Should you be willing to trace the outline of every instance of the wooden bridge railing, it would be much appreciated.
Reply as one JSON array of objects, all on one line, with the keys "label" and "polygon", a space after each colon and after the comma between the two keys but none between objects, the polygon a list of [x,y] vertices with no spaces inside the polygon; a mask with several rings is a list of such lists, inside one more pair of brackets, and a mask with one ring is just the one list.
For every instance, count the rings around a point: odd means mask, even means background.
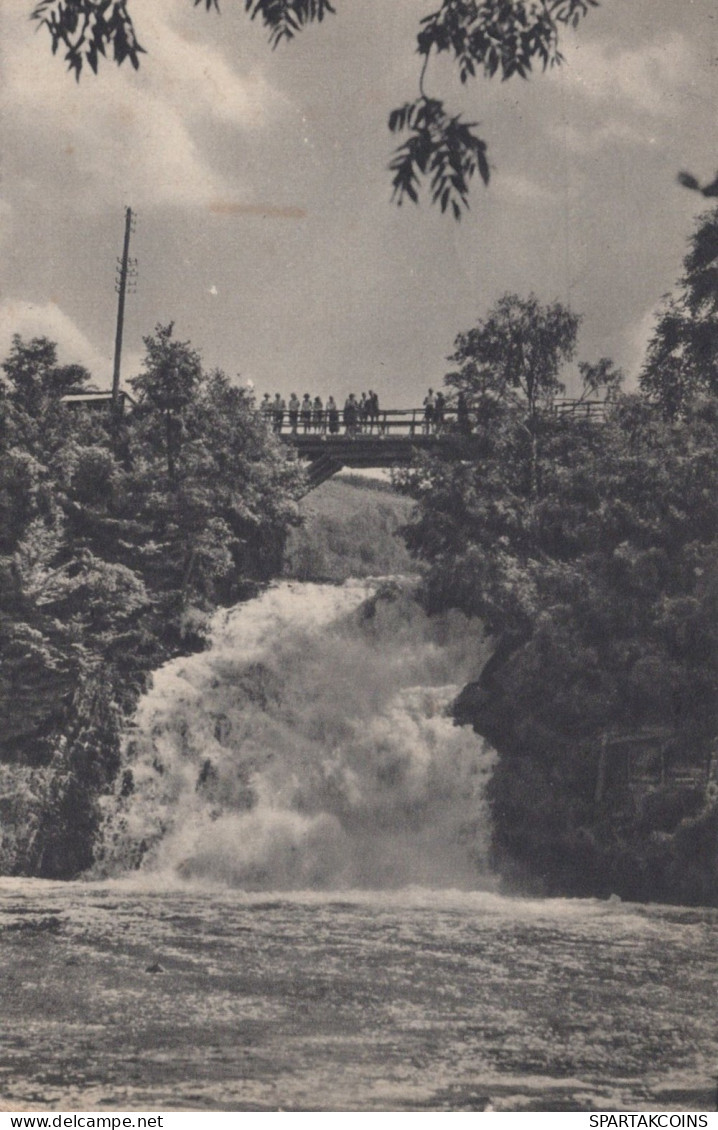
[{"label": "wooden bridge railing", "polygon": [[[442,421],[429,426],[425,421],[423,408],[406,409],[381,410],[376,418],[358,420],[354,428],[356,434],[380,436],[388,436],[409,438],[416,435],[434,433],[440,428],[453,428],[456,420],[456,412],[452,410],[445,413]],[[294,434],[298,436],[316,434],[320,431],[329,435],[339,435],[346,434],[347,428],[344,418],[344,413],[340,409],[337,431],[333,432],[325,410],[319,424],[313,422],[308,425],[300,420],[295,428],[290,425],[287,412],[284,412],[280,431],[284,437]]]},{"label": "wooden bridge railing", "polygon": [[[357,421],[355,432],[366,436],[388,436],[409,438],[422,435],[434,435],[443,431],[455,431],[460,426],[457,411],[452,407],[445,408],[441,420],[427,424],[423,407],[381,410],[376,418]],[[308,426],[300,419],[296,428],[291,427],[287,409],[283,410],[281,426],[277,427],[277,422],[271,406],[267,413],[267,422],[284,437],[323,434],[345,435],[347,431],[343,410],[339,409],[337,429],[334,433],[325,408],[320,422],[312,421]],[[609,401],[596,399],[586,400],[567,398],[556,398],[550,407],[558,417],[602,423],[606,418]],[[109,410],[112,399],[111,391],[100,390],[62,396],[62,402],[70,406]],[[131,411],[135,404],[133,398],[123,390],[120,394],[123,409]],[[477,420],[476,410],[469,408],[468,423],[471,429]]]},{"label": "wooden bridge railing", "polygon": [[604,422],[606,418],[609,402],[605,400],[588,400],[561,398],[553,401],[553,410],[560,418],[564,418],[588,420],[592,422]]},{"label": "wooden bridge railing", "polygon": [[[350,430],[345,422],[343,410],[339,410],[339,420],[333,431],[325,409],[319,422],[314,419],[308,424],[300,419],[296,426],[290,424],[287,410],[283,414],[281,427],[277,427],[276,419],[270,414],[269,418],[277,432],[285,437],[300,437],[321,434],[340,436],[351,434],[379,437],[409,438],[455,431],[460,427],[458,414],[454,408],[445,409],[440,420],[426,421],[423,407],[418,408],[381,410],[376,418],[359,420]],[[608,402],[600,400],[581,400],[561,397],[553,402],[552,411],[560,418],[589,421],[599,423],[605,421]],[[468,418],[468,428],[472,429],[477,419],[475,411],[470,408]]]}]

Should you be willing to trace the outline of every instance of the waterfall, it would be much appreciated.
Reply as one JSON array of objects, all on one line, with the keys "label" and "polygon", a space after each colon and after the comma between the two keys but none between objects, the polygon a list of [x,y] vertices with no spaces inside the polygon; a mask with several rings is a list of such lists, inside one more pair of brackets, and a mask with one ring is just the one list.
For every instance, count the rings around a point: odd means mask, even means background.
[{"label": "waterfall", "polygon": [[472,887],[487,885],[487,818],[483,794],[493,755],[469,728],[455,727],[445,710],[464,682],[475,676],[487,654],[479,626],[457,613],[429,619],[417,605],[403,581],[349,581],[342,586],[291,582],[278,583],[256,599],[215,617],[210,645],[204,653],[171,661],[155,673],[152,687],[139,704],[115,795],[107,799],[99,867],[107,875],[132,869],[253,889],[301,889],[394,888],[409,885]]}]

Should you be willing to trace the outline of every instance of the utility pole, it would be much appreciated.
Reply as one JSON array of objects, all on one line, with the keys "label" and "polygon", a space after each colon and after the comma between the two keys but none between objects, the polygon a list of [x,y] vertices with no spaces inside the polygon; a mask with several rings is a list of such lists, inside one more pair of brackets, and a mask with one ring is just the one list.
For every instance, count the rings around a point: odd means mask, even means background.
[{"label": "utility pole", "polygon": [[125,211],[125,226],[122,258],[118,262],[118,272],[116,282],[116,289],[118,293],[118,301],[112,389],[112,409],[116,418],[119,414],[120,406],[120,385],[121,357],[124,321],[125,300],[128,283],[132,284],[136,277],[136,261],[129,258],[130,235],[134,229],[135,219],[131,207],[127,207]]}]

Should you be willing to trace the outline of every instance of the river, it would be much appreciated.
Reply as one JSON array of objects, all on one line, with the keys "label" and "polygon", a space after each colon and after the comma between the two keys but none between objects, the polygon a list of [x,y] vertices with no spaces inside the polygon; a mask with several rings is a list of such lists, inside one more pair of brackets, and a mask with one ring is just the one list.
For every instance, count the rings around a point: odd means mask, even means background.
[{"label": "river", "polygon": [[0,1051],[0,1094],[7,1109],[118,1110],[713,1110],[715,1106],[718,1024],[714,1014],[718,911],[585,900],[528,900],[500,894],[488,863],[489,822],[483,795],[494,756],[470,730],[453,726],[445,710],[462,683],[475,675],[487,653],[480,629],[457,615],[428,620],[399,581],[322,585],[278,584],[250,603],[216,616],[209,650],[165,665],[140,703],[115,794],[106,798],[104,832],[95,876],[68,884],[0,879],[3,1033]]}]

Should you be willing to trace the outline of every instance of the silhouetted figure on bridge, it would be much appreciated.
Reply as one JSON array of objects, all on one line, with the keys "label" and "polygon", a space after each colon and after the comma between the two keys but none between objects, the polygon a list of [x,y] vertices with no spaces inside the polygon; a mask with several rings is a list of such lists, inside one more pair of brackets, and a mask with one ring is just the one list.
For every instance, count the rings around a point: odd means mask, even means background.
[{"label": "silhouetted figure on bridge", "polygon": [[314,431],[319,434],[323,433],[325,430],[324,407],[321,397],[318,394],[314,399],[312,407],[312,423]]},{"label": "silhouetted figure on bridge", "polygon": [[423,402],[424,410],[424,434],[429,435],[433,426],[435,415],[435,397],[432,388],[428,388],[428,393]]},{"label": "silhouetted figure on bridge", "polygon": [[309,393],[305,393],[301,405],[300,415],[303,428],[305,434],[309,432],[312,420],[312,405]]},{"label": "silhouetted figure on bridge", "polygon": [[367,403],[367,414],[370,434],[372,433],[375,425],[378,426],[379,412],[379,399],[378,394],[370,389],[368,394]]},{"label": "silhouetted figure on bridge", "polygon": [[329,433],[332,435],[337,435],[339,431],[340,421],[339,411],[333,396],[329,396],[326,407],[326,413]]},{"label": "silhouetted figure on bridge", "polygon": [[442,391],[438,391],[435,398],[434,415],[434,420],[435,430],[437,434],[442,433],[445,420],[445,414],[446,400]]},{"label": "silhouetted figure on bridge", "polygon": [[344,405],[344,421],[346,434],[352,437],[356,435],[358,423],[358,406],[355,395],[351,392]]},{"label": "silhouetted figure on bridge", "polygon": [[285,406],[286,408],[285,402],[279,393],[276,393],[272,408],[273,422],[274,431],[277,433],[281,432],[284,416]]},{"label": "silhouetted figure on bridge", "polygon": [[296,393],[292,391],[288,404],[288,415],[290,428],[293,435],[297,435],[298,424],[299,418],[300,402]]}]

